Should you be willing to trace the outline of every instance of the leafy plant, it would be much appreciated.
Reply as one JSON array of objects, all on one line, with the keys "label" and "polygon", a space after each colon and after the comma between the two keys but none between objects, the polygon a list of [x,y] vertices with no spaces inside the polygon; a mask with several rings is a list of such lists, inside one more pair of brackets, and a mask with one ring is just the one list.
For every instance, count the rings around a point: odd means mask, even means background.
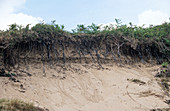
[{"label": "leafy plant", "polygon": [[162,65],[162,67],[167,67],[168,66],[168,62],[163,62]]}]

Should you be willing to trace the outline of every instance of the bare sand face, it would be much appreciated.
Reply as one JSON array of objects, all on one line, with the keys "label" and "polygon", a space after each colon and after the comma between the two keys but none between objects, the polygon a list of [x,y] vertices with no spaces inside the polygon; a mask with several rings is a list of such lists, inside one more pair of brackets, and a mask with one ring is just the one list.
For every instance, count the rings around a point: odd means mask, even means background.
[{"label": "bare sand face", "polygon": [[[52,68],[46,65],[45,72],[46,73],[44,76],[42,66],[37,64],[28,66],[27,70],[23,66],[23,70],[33,75],[29,77],[26,73],[15,72],[23,75],[16,78],[21,82],[15,82],[11,81],[7,78],[0,78],[0,98],[11,98],[20,99],[29,102],[33,102],[35,105],[49,109],[51,111],[148,111],[154,108],[168,108],[169,106],[164,101],[165,99],[169,99],[161,88],[158,84],[154,77],[155,72],[160,66],[147,66],[142,65],[139,67],[138,65],[134,66],[127,66],[119,67],[115,65],[110,66],[104,65],[104,69],[99,69],[93,64],[83,65],[74,63],[67,65],[65,69],[60,67]],[[133,79],[140,80],[140,82],[133,82]]]}]

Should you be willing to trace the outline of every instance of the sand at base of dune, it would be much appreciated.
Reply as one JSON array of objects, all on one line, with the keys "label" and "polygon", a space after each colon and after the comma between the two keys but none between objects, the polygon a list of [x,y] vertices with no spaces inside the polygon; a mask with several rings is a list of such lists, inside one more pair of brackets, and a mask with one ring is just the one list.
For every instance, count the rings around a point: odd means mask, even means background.
[{"label": "sand at base of dune", "polygon": [[[0,98],[13,98],[18,99],[29,102],[33,102],[35,105],[49,109],[51,111],[148,111],[154,108],[168,108],[169,106],[164,101],[169,98],[164,92],[155,79],[154,75],[159,68],[159,66],[141,65],[134,65],[130,66],[126,65],[120,67],[116,65],[103,65],[104,69],[99,69],[97,65],[93,64],[77,64],[75,63],[66,65],[65,68],[57,66],[56,67],[47,65],[44,70],[41,65],[33,64],[26,67],[28,68],[21,67],[20,71],[15,70],[14,72],[19,75],[17,78],[19,82],[12,81],[5,77],[0,77]],[[23,71],[28,72],[33,76],[29,76]],[[132,80],[140,80],[136,82]],[[45,73],[42,72],[45,70]]]}]

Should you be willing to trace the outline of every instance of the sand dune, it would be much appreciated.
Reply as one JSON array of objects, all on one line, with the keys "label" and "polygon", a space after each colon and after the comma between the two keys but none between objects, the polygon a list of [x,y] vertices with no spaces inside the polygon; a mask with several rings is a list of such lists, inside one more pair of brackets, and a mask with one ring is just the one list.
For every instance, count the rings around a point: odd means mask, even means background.
[{"label": "sand dune", "polygon": [[[159,66],[141,65],[135,65],[129,66],[127,65],[120,67],[116,65],[103,65],[104,69],[100,69],[94,64],[88,64],[84,65],[82,64],[70,63],[63,68],[58,66],[56,67],[51,67],[47,65],[45,69],[45,74],[43,73],[43,69],[41,65],[33,64],[29,65],[27,69],[24,66],[20,71],[14,70],[12,71],[19,75],[17,78],[20,82],[15,82],[8,80],[10,78],[0,77],[0,98],[15,98],[26,101],[31,102],[38,106],[47,108],[51,111],[148,111],[154,108],[168,108],[169,106],[163,101],[169,99],[165,94],[161,87],[158,84],[154,76],[159,68]],[[33,76],[29,76],[23,71],[28,72]],[[133,80],[140,80],[135,83]]]}]

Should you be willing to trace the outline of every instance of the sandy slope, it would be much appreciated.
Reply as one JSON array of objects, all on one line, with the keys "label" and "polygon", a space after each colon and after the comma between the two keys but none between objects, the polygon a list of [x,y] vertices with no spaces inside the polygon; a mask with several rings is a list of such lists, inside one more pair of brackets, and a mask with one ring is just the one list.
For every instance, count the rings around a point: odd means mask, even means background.
[{"label": "sandy slope", "polygon": [[[17,78],[20,82],[9,81],[8,78],[0,78],[0,98],[17,98],[25,101],[34,102],[36,105],[47,108],[51,111],[143,111],[147,111],[153,108],[167,108],[168,106],[164,101],[165,99],[169,99],[161,88],[157,83],[154,77],[155,72],[160,66],[154,66],[154,67],[143,65],[139,67],[138,65],[134,66],[129,66],[119,67],[115,65],[111,66],[104,66],[105,69],[99,69],[93,64],[89,65],[71,64],[67,65],[64,69],[58,66],[55,68],[45,68],[46,75],[43,74],[43,70],[41,65],[31,64],[27,71],[24,67],[23,70],[32,74],[32,76],[28,76],[24,73],[20,71],[15,72],[15,73],[24,75]],[[130,81],[130,79],[139,79],[147,84],[140,84]]]}]

